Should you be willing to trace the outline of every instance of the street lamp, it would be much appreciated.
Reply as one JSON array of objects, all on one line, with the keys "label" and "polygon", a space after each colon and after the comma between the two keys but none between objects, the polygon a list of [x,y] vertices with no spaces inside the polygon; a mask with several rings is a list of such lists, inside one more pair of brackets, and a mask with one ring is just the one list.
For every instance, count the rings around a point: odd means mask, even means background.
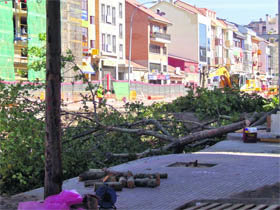
[{"label": "street lamp", "polygon": [[145,2],[141,4],[134,8],[134,9],[131,15],[130,20],[130,29],[129,46],[129,61],[128,66],[129,70],[128,75],[129,93],[130,91],[130,78],[131,66],[131,62],[132,40],[132,29],[133,19],[138,9],[142,6],[146,4],[150,4],[157,3],[157,1],[148,1],[150,2]]}]

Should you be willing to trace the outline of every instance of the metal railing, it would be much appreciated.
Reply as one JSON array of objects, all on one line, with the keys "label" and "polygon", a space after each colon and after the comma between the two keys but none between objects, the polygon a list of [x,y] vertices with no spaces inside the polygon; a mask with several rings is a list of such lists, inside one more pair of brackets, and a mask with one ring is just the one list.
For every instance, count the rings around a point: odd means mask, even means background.
[{"label": "metal railing", "polygon": [[163,33],[157,32],[153,32],[151,35],[152,38],[158,38],[170,41],[171,40],[171,36],[172,35]]}]

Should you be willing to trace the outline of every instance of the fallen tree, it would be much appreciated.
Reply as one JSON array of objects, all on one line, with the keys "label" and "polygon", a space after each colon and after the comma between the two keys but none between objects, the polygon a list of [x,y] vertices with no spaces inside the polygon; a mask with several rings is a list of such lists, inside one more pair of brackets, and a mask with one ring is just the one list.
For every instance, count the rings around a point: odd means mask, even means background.
[{"label": "fallen tree", "polygon": [[[110,110],[104,106],[101,110],[97,110],[96,101],[92,100],[94,110],[94,114],[64,112],[64,114],[81,117],[85,121],[89,121],[92,126],[88,129],[76,134],[73,139],[80,139],[88,137],[86,140],[90,139],[90,136],[104,139],[131,136],[131,140],[123,139],[124,143],[138,139],[144,142],[148,142],[157,141],[149,147],[140,151],[132,151],[127,147],[128,152],[121,151],[121,152],[110,151],[104,152],[108,162],[118,159],[124,159],[128,160],[141,158],[151,155],[156,155],[168,153],[182,153],[188,146],[192,147],[209,143],[204,139],[213,139],[235,131],[251,125],[256,122],[263,122],[263,119],[272,112],[266,113],[262,113],[263,98],[255,95],[251,96],[237,91],[228,90],[212,92],[205,90],[199,90],[197,96],[190,94],[184,98],[178,100],[186,100],[186,98],[192,102],[184,102],[190,104],[188,110],[187,117],[182,117],[183,113],[172,113],[169,107],[155,105],[147,108],[142,104],[133,103],[131,104],[126,104],[127,112],[120,113],[114,109]],[[96,148],[103,144],[102,140],[95,140]],[[198,116],[204,115],[208,117],[201,121]],[[200,113],[196,113],[197,111],[195,106],[200,106]],[[209,105],[215,107],[213,110],[209,109]],[[208,100],[214,104],[209,104]],[[201,102],[198,100],[205,100]],[[187,109],[185,107],[181,110]]]},{"label": "fallen tree", "polygon": [[[175,139],[168,144],[164,146],[157,149],[149,149],[143,152],[135,154],[113,154],[111,153],[107,154],[107,157],[112,158],[122,158],[131,157],[140,158],[144,157],[148,155],[153,155],[160,154],[163,152],[168,151],[175,152],[182,151],[185,146],[194,142],[197,141],[203,140],[207,138],[212,138],[231,132],[235,131],[250,125],[253,123],[260,117],[259,114],[254,113],[254,114],[250,119],[239,122],[234,123],[214,129],[208,130],[199,131],[183,137],[178,138],[172,137],[172,139]],[[109,127],[110,131],[115,129],[119,131],[121,129]],[[124,132],[126,131],[125,129]]]}]

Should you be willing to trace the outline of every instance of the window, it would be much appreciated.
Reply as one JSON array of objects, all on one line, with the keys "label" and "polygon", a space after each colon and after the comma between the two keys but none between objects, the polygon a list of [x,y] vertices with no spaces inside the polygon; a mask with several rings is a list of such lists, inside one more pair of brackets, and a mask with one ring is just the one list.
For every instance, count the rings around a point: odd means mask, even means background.
[{"label": "window", "polygon": [[113,35],[112,40],[113,48],[113,52],[116,53],[116,37],[117,36]]},{"label": "window", "polygon": [[106,15],[109,16],[111,15],[111,9],[109,5],[107,7],[107,11]]},{"label": "window", "polygon": [[122,24],[119,24],[119,38],[122,39],[123,37],[123,28]]},{"label": "window", "polygon": [[165,47],[163,47],[163,54],[166,55],[167,55],[167,48]]},{"label": "window", "polygon": [[90,40],[90,48],[95,48],[95,40]]},{"label": "window", "polygon": [[82,19],[86,21],[88,20],[88,0],[82,0]]},{"label": "window", "polygon": [[122,18],[123,16],[123,12],[122,3],[119,3],[119,18]]},{"label": "window", "polygon": [[107,44],[110,45],[111,45],[111,35],[109,33],[107,36]]},{"label": "window", "polygon": [[161,72],[161,65],[159,64],[154,63],[150,63],[150,71],[153,72],[159,72],[157,73]]},{"label": "window", "polygon": [[102,37],[102,51],[105,51],[105,34],[103,32]]},{"label": "window", "polygon": [[123,45],[121,43],[119,46],[119,56],[122,60],[123,56]]},{"label": "window", "polygon": [[153,53],[160,54],[160,46],[152,44],[150,44],[150,52]]},{"label": "window", "polygon": [[152,25],[152,32],[160,32],[160,26],[156,25]]},{"label": "window", "polygon": [[114,7],[112,7],[112,24],[115,25],[116,25],[116,8]]},{"label": "window", "polygon": [[82,10],[87,11],[88,11],[88,0],[82,0]]},{"label": "window", "polygon": [[112,51],[111,46],[111,36],[109,33],[107,36],[107,47],[106,51],[109,52],[111,52]]},{"label": "window", "polygon": [[205,47],[206,49],[207,45],[207,38],[206,25],[204,24],[199,24],[199,43],[200,47]]},{"label": "window", "polygon": [[200,61],[203,62],[207,62],[206,53],[206,48],[204,47],[200,47]]},{"label": "window", "polygon": [[167,72],[167,65],[163,65],[163,72]]},{"label": "window", "polygon": [[95,22],[95,16],[90,16],[90,24],[93,24],[94,26]]},{"label": "window", "polygon": [[104,24],[105,20],[105,6],[103,3],[101,6],[101,20]]},{"label": "window", "polygon": [[82,38],[83,44],[82,42],[83,47],[87,47],[88,45],[88,28],[86,28],[82,27]]}]

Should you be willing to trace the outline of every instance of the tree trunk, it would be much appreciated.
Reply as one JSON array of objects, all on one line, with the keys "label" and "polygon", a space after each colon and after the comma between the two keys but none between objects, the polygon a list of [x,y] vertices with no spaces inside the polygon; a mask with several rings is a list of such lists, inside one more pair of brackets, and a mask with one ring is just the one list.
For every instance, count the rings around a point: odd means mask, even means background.
[{"label": "tree trunk", "polygon": [[47,0],[46,4],[47,20],[47,45],[46,68],[46,125],[45,148],[45,172],[44,195],[45,197],[56,194],[60,193],[62,188],[62,175],[61,152],[61,121],[60,117],[61,113],[61,47],[61,33],[60,10],[60,0]]}]

